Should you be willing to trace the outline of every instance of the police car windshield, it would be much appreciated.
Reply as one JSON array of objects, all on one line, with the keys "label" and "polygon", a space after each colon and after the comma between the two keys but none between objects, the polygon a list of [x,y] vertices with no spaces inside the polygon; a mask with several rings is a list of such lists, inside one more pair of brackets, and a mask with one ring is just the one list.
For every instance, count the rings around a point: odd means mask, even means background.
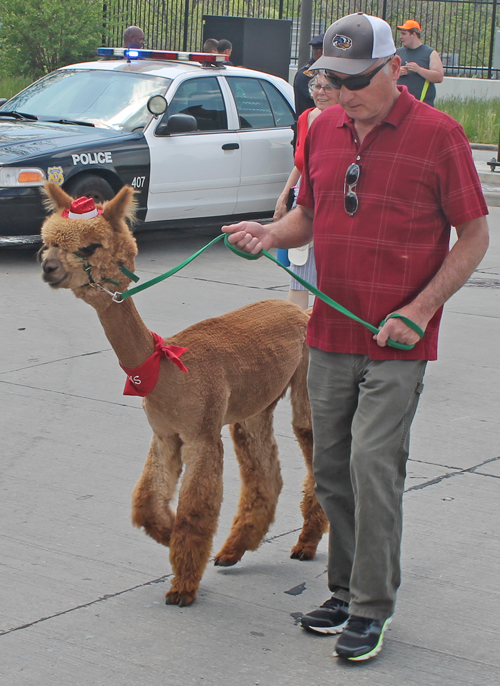
[{"label": "police car windshield", "polygon": [[64,69],[53,73],[36,82],[20,93],[12,98],[4,105],[5,109],[36,115],[39,120],[69,120],[87,122],[99,127],[130,131],[144,127],[150,117],[147,107],[147,101],[152,95],[165,93],[172,79],[141,74],[102,70],[70,70]]}]

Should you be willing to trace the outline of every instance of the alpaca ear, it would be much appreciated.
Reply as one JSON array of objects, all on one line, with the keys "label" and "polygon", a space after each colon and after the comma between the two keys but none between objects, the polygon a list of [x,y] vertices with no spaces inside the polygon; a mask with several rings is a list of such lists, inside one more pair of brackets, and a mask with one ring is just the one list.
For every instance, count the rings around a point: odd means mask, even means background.
[{"label": "alpaca ear", "polygon": [[66,193],[60,186],[50,182],[45,182],[43,188],[42,193],[45,197],[43,199],[43,203],[47,210],[54,212],[63,210],[69,208],[72,202],[73,198]]},{"label": "alpaca ear", "polygon": [[132,223],[135,219],[135,215],[137,203],[134,197],[136,191],[130,186],[124,186],[116,195],[113,199],[106,203],[103,207],[103,218],[107,220],[111,225],[116,227],[119,223],[121,219],[127,219]]}]

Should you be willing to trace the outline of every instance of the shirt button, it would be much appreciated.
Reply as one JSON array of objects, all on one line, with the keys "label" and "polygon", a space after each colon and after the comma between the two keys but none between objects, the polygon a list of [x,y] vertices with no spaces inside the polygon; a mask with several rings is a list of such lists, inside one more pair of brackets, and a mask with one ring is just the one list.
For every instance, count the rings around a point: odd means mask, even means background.
[{"label": "shirt button", "polygon": [[360,156],[356,156],[358,157],[355,159],[360,160]]}]

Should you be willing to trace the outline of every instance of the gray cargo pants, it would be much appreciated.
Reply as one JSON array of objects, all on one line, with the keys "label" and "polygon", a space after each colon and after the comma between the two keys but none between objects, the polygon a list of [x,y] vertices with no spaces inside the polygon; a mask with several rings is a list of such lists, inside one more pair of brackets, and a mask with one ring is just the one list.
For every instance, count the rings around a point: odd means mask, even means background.
[{"label": "gray cargo pants", "polygon": [[350,602],[350,614],[382,620],[393,615],[397,590],[400,584],[400,552],[402,528],[402,500],[409,447],[410,428],[422,390],[426,361],[416,360],[374,361],[363,355],[324,352],[311,347],[308,385],[312,411],[314,444],[314,471],[317,495],[330,523],[328,567],[328,586],[335,596]]}]

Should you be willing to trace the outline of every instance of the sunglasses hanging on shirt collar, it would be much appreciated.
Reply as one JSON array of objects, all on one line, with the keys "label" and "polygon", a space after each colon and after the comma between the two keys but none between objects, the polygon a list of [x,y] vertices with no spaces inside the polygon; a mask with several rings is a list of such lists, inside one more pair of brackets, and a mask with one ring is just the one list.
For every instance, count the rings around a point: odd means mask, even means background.
[{"label": "sunglasses hanging on shirt collar", "polygon": [[392,56],[387,60],[372,71],[366,74],[359,75],[348,77],[344,79],[341,79],[331,73],[326,69],[324,73],[329,82],[334,88],[339,90],[343,86],[349,90],[352,91],[362,90],[368,86],[373,78],[392,58]]},{"label": "sunglasses hanging on shirt collar", "polygon": [[355,163],[353,163],[347,168],[344,185],[344,204],[345,210],[351,217],[355,214],[359,206],[358,197],[356,193],[356,188],[359,178],[361,170],[361,166]]}]

